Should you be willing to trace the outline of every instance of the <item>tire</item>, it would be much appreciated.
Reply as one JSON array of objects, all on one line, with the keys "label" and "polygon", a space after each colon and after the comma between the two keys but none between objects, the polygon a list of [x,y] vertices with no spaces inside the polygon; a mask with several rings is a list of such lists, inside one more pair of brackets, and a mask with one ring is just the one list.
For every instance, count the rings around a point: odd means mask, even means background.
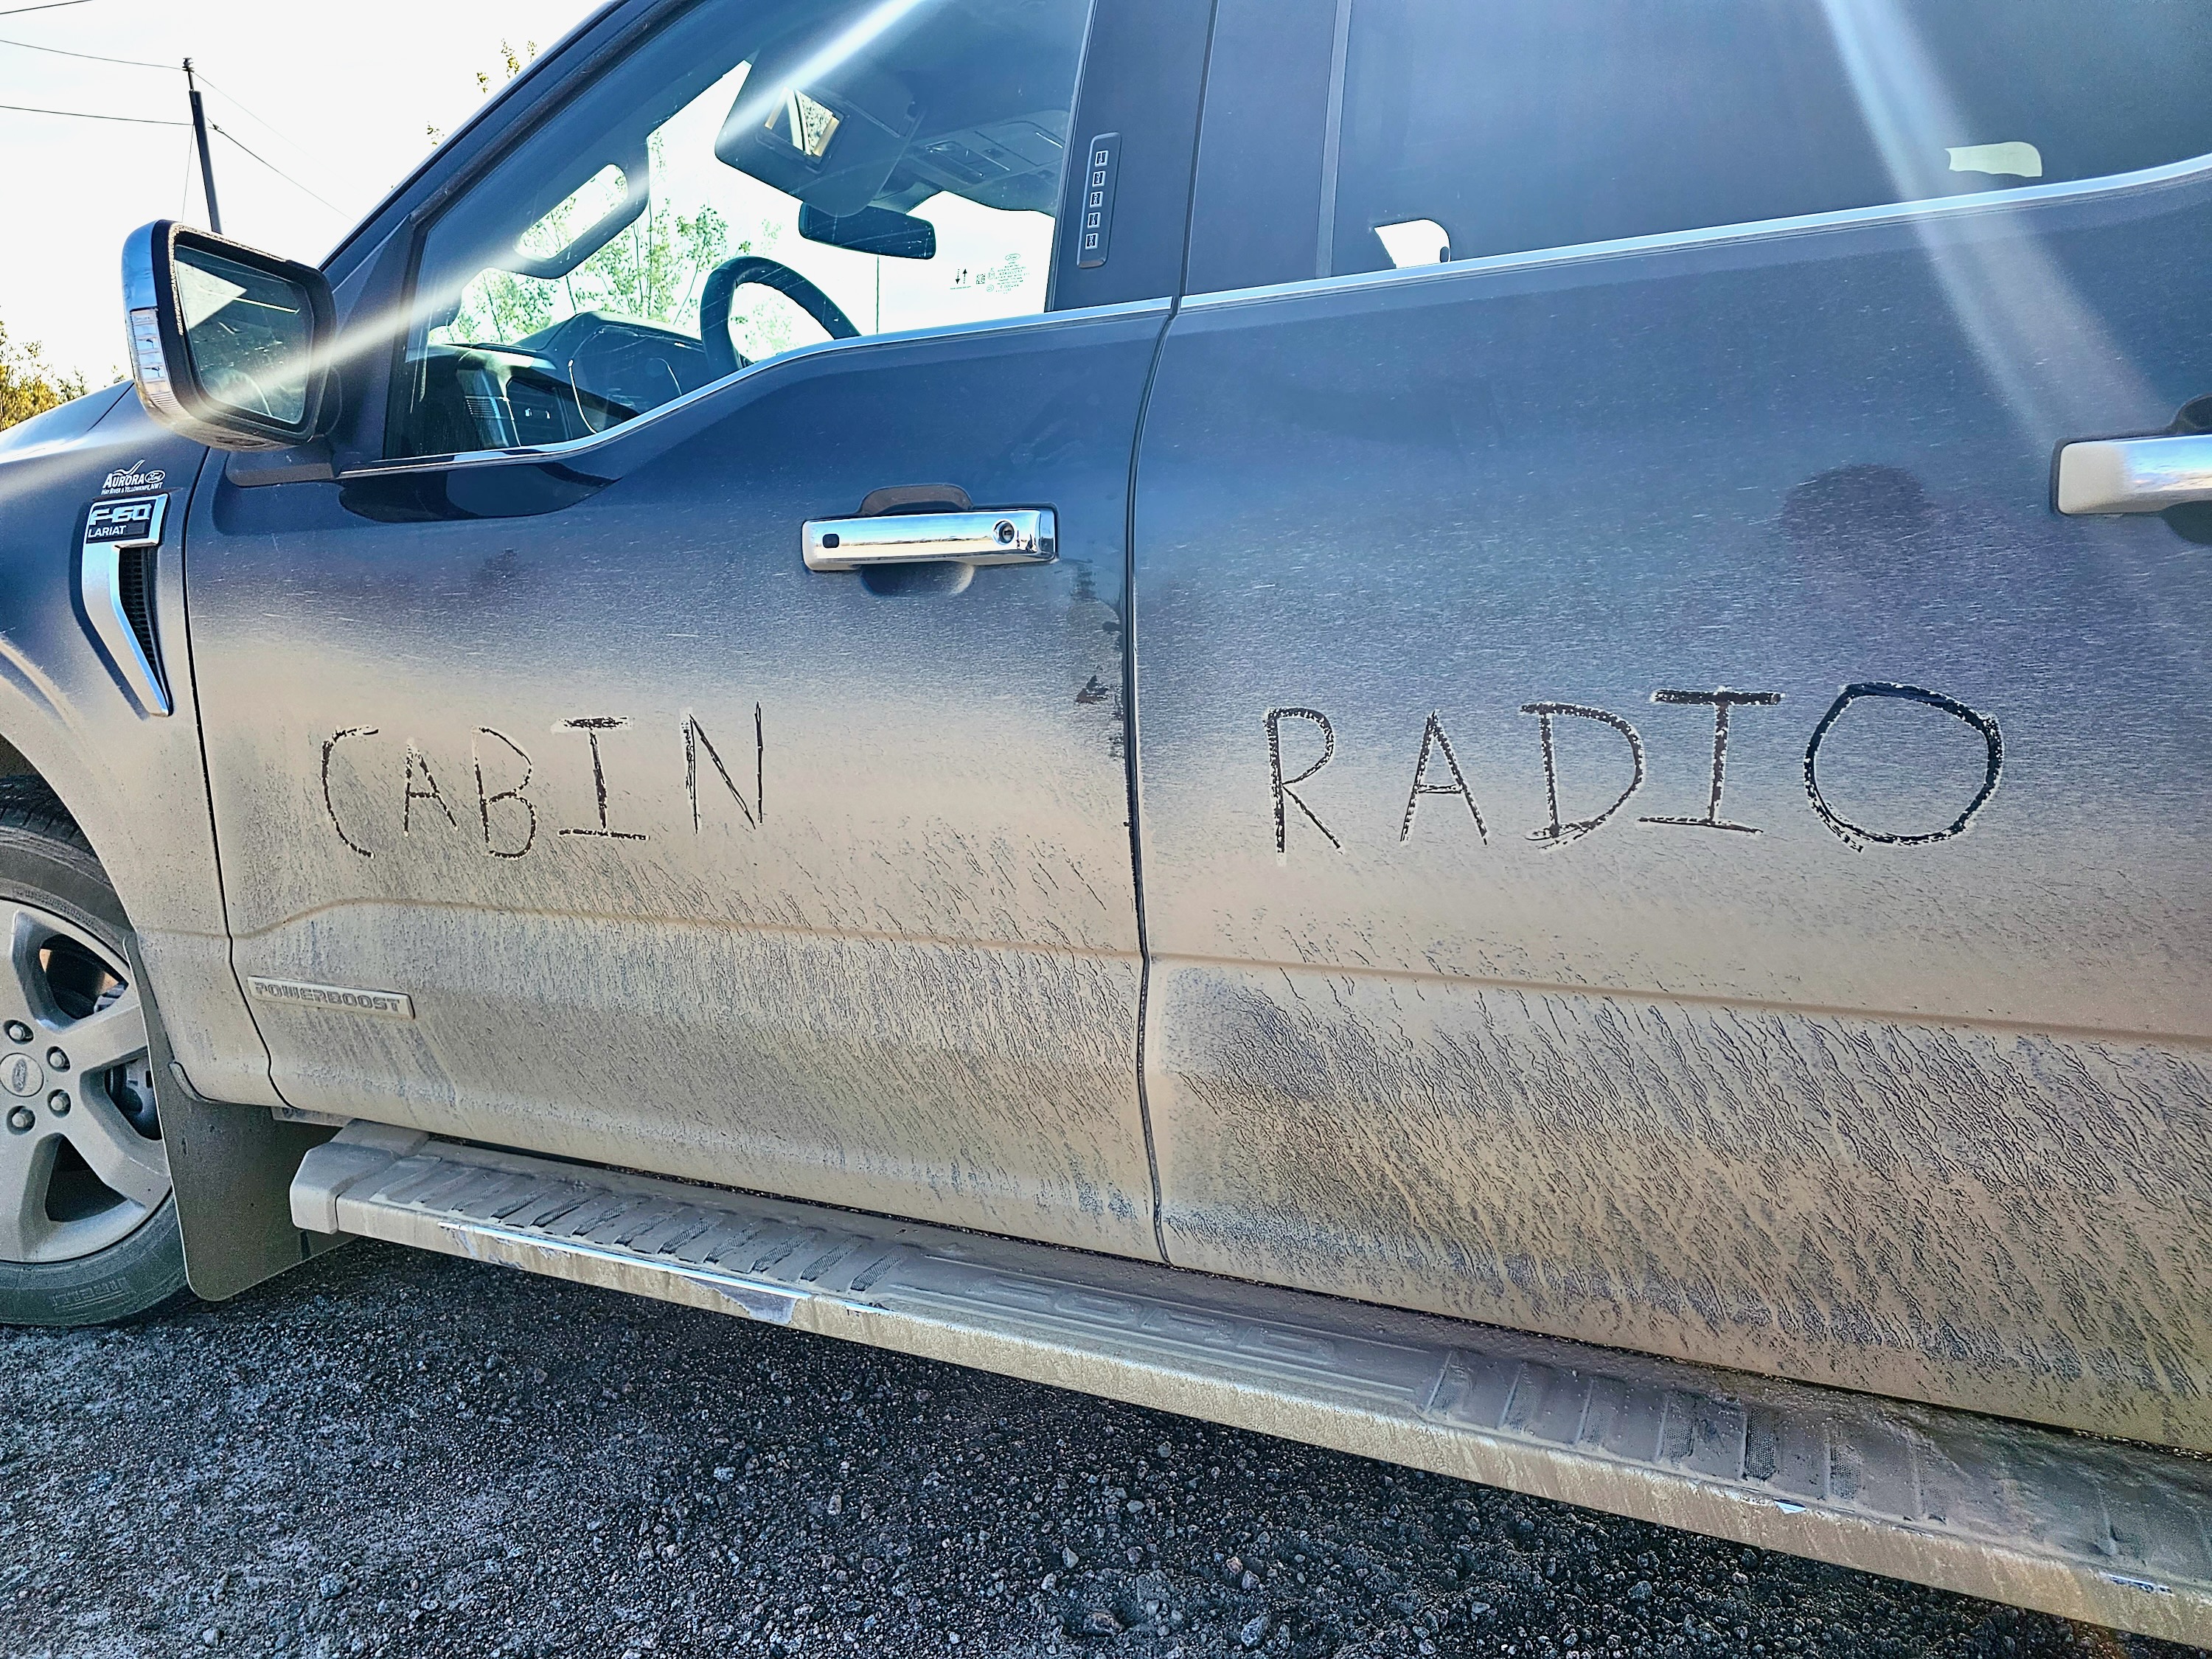
[{"label": "tire", "polygon": [[154,1107],[144,1022],[151,1017],[131,983],[128,921],[96,857],[67,811],[37,777],[0,777],[0,1323],[44,1326],[108,1324],[143,1316],[188,1297],[178,1223]]}]

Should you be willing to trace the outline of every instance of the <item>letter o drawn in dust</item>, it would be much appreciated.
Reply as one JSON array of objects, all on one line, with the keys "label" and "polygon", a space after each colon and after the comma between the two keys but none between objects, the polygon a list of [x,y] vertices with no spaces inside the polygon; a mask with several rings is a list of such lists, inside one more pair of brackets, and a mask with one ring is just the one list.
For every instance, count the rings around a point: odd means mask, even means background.
[{"label": "letter o drawn in dust", "polygon": [[[2003,751],[2001,731],[1995,718],[1975,711],[1955,699],[1919,687],[1879,682],[1848,684],[1814,727],[1803,762],[1805,782],[1810,805],[1824,823],[1853,850],[1862,850],[1862,842],[1903,846],[1930,844],[1959,836],[1993,794],[2001,777]],[[1869,829],[1840,817],[1826,802],[1817,777],[1817,756],[1823,739],[1851,703],[1863,698],[1891,698],[1918,702],[1940,709],[1976,729],[1983,737],[1986,748],[1986,771],[1978,792],[1954,823],[1942,830],[1921,834],[1896,834]]]}]

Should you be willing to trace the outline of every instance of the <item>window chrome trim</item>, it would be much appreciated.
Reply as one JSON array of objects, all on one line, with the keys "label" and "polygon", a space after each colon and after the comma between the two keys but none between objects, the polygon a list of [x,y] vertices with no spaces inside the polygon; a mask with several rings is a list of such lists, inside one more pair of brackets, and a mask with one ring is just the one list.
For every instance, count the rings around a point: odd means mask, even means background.
[{"label": "window chrome trim", "polygon": [[1294,296],[1450,281],[1500,271],[1586,264],[1666,250],[1771,240],[1863,226],[1945,219],[2071,200],[2122,196],[2212,177],[2212,153],[2155,167],[2091,179],[1936,198],[1508,253],[1401,270],[1363,272],[1183,296],[1183,310],[1210,310]]},{"label": "window chrome trim", "polygon": [[1100,306],[893,331],[811,343],[753,362],[737,371],[641,413],[637,417],[591,435],[541,445],[457,453],[447,455],[398,458],[372,462],[337,475],[337,481],[447,471],[502,463],[572,459],[647,429],[647,425],[697,404],[770,368],[831,353],[859,352],[879,346],[1024,331],[1094,320],[1170,313],[1175,302],[1168,296]]}]

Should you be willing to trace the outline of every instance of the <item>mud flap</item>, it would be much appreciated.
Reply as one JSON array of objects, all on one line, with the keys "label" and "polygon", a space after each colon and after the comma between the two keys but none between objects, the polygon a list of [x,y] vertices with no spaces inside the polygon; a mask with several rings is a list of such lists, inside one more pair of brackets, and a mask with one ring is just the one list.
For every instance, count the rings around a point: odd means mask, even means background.
[{"label": "mud flap", "polygon": [[305,1232],[290,1219],[289,1182],[308,1152],[337,1133],[330,1126],[279,1121],[264,1108],[210,1102],[192,1089],[169,1048],[153,991],[133,939],[128,946],[132,975],[146,1010],[150,1064],[191,1290],[204,1300],[221,1301],[345,1242],[344,1237]]}]

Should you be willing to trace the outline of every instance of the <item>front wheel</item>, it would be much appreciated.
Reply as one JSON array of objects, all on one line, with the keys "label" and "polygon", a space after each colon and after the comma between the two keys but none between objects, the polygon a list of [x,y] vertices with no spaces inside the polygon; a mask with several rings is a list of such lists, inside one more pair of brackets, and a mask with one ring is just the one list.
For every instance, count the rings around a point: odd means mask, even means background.
[{"label": "front wheel", "polygon": [[143,1314],[185,1293],[182,1250],[149,1064],[147,1008],[129,966],[127,922],[112,887],[76,825],[36,778],[0,778],[0,1322],[40,1325],[101,1324]]}]

